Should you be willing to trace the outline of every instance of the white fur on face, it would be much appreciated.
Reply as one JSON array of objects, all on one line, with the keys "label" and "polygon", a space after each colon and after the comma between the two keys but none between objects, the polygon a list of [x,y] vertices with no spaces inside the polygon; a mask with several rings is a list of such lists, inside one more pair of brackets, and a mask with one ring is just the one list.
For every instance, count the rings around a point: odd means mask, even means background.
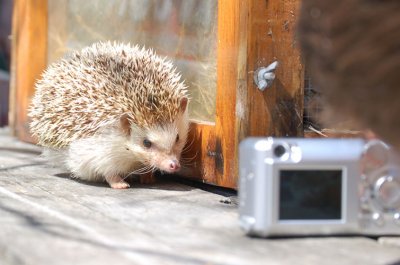
[{"label": "white fur on face", "polygon": [[[187,139],[188,129],[189,125],[188,121],[187,112],[186,112],[176,118],[175,122],[154,126],[146,130],[141,129],[135,126],[132,126],[131,131],[130,142],[128,145],[131,150],[139,155],[136,157],[140,157],[142,163],[167,172],[176,172],[168,167],[172,163],[178,162]],[[152,147],[146,147],[143,142],[145,140],[150,141]]]}]

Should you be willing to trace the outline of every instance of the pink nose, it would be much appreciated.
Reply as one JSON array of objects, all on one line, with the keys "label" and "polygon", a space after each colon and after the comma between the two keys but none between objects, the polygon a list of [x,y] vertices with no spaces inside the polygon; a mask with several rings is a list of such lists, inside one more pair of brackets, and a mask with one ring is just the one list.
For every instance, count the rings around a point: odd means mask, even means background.
[{"label": "pink nose", "polygon": [[180,165],[178,161],[176,160],[172,160],[169,165],[170,170],[173,171],[178,171],[180,169]]}]

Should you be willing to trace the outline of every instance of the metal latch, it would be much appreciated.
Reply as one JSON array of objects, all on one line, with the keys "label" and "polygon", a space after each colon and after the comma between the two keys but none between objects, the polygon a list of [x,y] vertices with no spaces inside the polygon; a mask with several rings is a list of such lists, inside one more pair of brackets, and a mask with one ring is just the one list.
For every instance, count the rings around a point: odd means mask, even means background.
[{"label": "metal latch", "polygon": [[257,69],[254,73],[254,81],[258,88],[262,91],[271,86],[275,78],[275,71],[278,65],[278,61],[275,61],[266,67],[261,67]]}]

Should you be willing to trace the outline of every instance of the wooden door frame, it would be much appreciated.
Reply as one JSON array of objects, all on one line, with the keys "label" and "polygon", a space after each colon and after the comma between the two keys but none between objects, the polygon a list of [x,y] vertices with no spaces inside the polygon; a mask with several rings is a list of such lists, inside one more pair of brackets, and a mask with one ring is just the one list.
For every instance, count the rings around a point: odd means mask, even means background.
[{"label": "wooden door frame", "polygon": [[10,97],[10,119],[9,123],[13,129],[13,133],[21,140],[29,142],[34,142],[29,132],[29,124],[27,116],[27,109],[30,103],[30,100],[34,92],[34,85],[47,65],[47,25],[48,21],[47,10],[47,0],[37,0],[33,1],[27,0],[14,0],[13,16],[12,21],[12,47]]},{"label": "wooden door frame", "polygon": [[[301,0],[218,0],[217,87],[216,110],[215,123],[192,123],[189,142],[190,148],[184,157],[194,159],[188,163],[193,165],[183,172],[185,176],[216,185],[232,188],[236,188],[238,175],[238,144],[244,137],[265,135],[280,136],[299,136],[303,134],[302,124],[304,68],[293,36],[295,20]],[[47,31],[48,27],[47,0],[15,0],[13,13],[12,50],[11,111],[11,125],[19,139],[30,142],[34,142],[29,133],[28,120],[26,114],[30,99],[34,92],[34,84],[47,65]],[[259,91],[253,83],[253,73],[259,66],[265,66],[275,60],[279,60],[280,65],[276,73],[277,77],[272,87],[263,92]]]},{"label": "wooden door frame", "polygon": [[[216,114],[215,127],[198,125],[194,126],[194,139],[202,139],[194,143],[195,148],[200,154],[196,162],[200,163],[202,171],[191,175],[203,177],[202,181],[226,187],[236,188],[238,179],[238,144],[244,138],[250,136],[303,136],[304,68],[294,35],[296,20],[300,7],[300,0],[289,0],[285,1],[275,0],[218,0],[218,38]],[[276,79],[272,87],[264,91],[260,91],[255,85],[253,79],[254,72],[258,67],[266,66],[276,60],[280,62],[276,74]]]}]

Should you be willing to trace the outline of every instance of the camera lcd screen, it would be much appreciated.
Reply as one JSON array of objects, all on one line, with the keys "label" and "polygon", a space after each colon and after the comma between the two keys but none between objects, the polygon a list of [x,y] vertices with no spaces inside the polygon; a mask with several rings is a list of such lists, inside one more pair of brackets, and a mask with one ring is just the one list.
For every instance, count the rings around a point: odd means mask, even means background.
[{"label": "camera lcd screen", "polygon": [[342,187],[342,170],[280,170],[279,199],[279,220],[334,220],[341,219]]}]

